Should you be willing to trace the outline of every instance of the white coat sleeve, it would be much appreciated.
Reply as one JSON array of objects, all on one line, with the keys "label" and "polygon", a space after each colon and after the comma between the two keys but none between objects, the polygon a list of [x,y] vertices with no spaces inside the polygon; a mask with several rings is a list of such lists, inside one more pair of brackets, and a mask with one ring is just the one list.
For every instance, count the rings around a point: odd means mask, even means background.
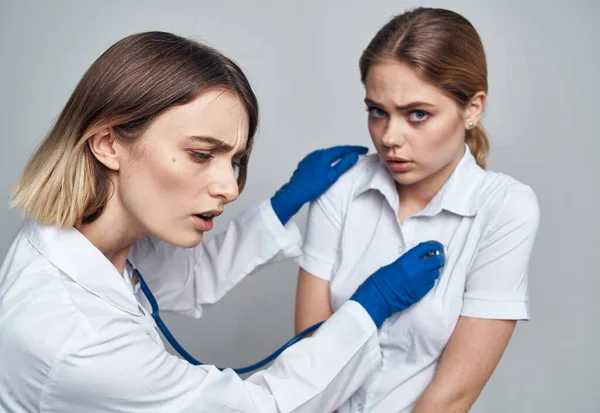
[{"label": "white coat sleeve", "polygon": [[[181,314],[194,317],[200,317],[202,313],[202,305],[215,303],[249,274],[266,265],[288,258],[295,258],[301,255],[301,243],[302,239],[299,229],[292,220],[283,227],[271,206],[269,199],[256,206],[247,210],[232,220],[225,231],[207,242],[201,242],[198,247],[187,249],[174,246],[154,237],[148,237],[134,244],[129,259],[142,275],[159,303],[161,311]],[[137,298],[142,302],[146,301],[140,291]]]},{"label": "white coat sleeve", "polygon": [[[144,329],[124,320],[127,325],[118,326],[118,320],[100,334],[90,330],[77,345],[62,353],[46,379],[40,403],[40,411],[45,413],[66,412],[107,413],[126,412],[131,413],[164,412],[192,413],[199,412],[296,413],[331,412],[354,393],[379,364],[381,360],[375,325],[365,310],[357,302],[349,301],[336,312],[313,336],[298,343],[285,351],[270,368],[257,373],[244,381],[231,370],[220,371],[210,366],[194,366],[168,353],[157,343],[153,341]],[[109,332],[115,335],[107,340]]]}]

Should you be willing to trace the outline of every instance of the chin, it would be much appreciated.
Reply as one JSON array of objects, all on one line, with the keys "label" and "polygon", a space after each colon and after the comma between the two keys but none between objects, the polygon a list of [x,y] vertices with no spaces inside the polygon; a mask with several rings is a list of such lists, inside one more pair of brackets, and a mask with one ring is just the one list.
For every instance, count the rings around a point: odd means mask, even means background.
[{"label": "chin", "polygon": [[201,232],[193,231],[195,232],[191,235],[186,237],[182,237],[177,245],[183,248],[191,248],[195,247],[199,245],[203,238],[203,233]]},{"label": "chin", "polygon": [[398,172],[391,172],[392,176],[396,183],[405,186],[409,186],[419,182],[424,178],[418,174],[411,172],[406,173]]},{"label": "chin", "polygon": [[163,234],[154,234],[159,238],[164,241],[175,246],[183,248],[192,248],[198,246],[202,240],[203,236],[203,232],[193,231],[182,231],[177,233]]}]

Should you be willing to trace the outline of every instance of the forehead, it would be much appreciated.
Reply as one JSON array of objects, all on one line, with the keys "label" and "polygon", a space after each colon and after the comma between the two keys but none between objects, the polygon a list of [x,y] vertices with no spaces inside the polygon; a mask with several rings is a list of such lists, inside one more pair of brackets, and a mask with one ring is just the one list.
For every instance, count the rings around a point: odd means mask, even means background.
[{"label": "forehead", "polygon": [[370,68],[365,82],[367,97],[377,100],[391,100],[398,105],[402,105],[417,101],[421,101],[430,102],[451,101],[440,89],[420,78],[414,70],[404,63],[390,60],[377,63]]},{"label": "forehead", "polygon": [[184,105],[175,107],[166,112],[156,120],[156,126],[165,130],[169,130],[170,134],[186,137],[193,136],[210,136],[237,149],[243,149],[246,145],[249,129],[249,119],[244,104],[236,94],[222,87],[215,87],[204,91],[192,101]]}]

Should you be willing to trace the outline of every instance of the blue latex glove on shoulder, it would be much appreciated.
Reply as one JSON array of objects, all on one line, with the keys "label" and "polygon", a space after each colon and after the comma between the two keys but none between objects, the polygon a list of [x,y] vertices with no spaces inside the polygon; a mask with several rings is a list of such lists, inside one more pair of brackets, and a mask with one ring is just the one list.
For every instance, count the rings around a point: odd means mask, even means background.
[{"label": "blue latex glove on shoulder", "polygon": [[445,263],[445,253],[443,245],[436,241],[426,241],[409,250],[394,262],[386,266],[382,267],[365,280],[350,299],[361,304],[369,314],[379,329],[385,320],[393,314],[409,307],[420,300],[433,288],[435,281],[439,276]]},{"label": "blue latex glove on shoulder", "polygon": [[299,164],[288,183],[279,189],[271,199],[272,206],[281,223],[285,225],[291,217],[299,211],[304,204],[315,199],[324,193],[338,178],[355,164],[360,154],[368,153],[368,148],[360,146],[337,146],[331,148],[317,150],[307,155]]}]

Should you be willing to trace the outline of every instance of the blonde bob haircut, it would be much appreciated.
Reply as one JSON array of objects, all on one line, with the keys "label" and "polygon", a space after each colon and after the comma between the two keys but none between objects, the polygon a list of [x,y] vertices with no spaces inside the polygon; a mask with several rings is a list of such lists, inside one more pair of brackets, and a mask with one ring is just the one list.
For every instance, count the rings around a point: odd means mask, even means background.
[{"label": "blonde bob haircut", "polygon": [[[102,129],[111,128],[116,137],[124,143],[135,143],[155,118],[169,108],[190,102],[206,89],[217,86],[226,88],[236,94],[243,103],[249,118],[248,155],[251,149],[258,122],[258,102],[244,73],[234,62],[212,48],[170,33],[154,31],[135,34],[120,40],[103,53],[83,75],[52,128],[27,163],[12,192],[11,207],[21,209],[25,215],[45,225],[53,224],[59,227],[77,226],[94,221],[102,212],[111,194],[112,187],[106,167],[95,158],[89,148],[88,139]],[[241,192],[247,176],[248,154],[241,161],[238,182]]]}]

